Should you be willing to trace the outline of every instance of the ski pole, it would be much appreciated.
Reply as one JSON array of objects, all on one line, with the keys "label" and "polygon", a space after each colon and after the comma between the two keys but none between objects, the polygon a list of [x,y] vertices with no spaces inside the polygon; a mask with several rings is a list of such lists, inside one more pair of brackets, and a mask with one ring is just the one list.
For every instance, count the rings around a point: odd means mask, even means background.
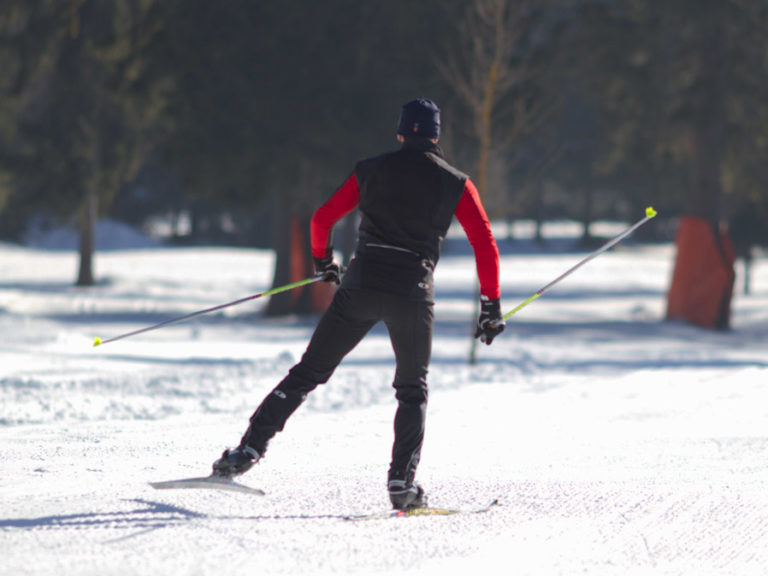
[{"label": "ski pole", "polygon": [[323,275],[318,275],[268,290],[264,292],[252,295],[233,301],[195,312],[165,321],[137,330],[120,335],[104,340],[99,338],[95,338],[93,346],[95,347],[160,328],[170,324],[186,320],[198,316],[209,313],[257,299],[264,296],[268,296],[287,291],[316,282],[323,279]]},{"label": "ski pole", "polygon": [[612,239],[580,261],[558,277],[540,289],[509,312],[502,317],[502,320],[506,320],[523,308],[538,298],[550,288],[562,280],[582,266],[602,253],[608,250],[617,244],[641,226],[656,216],[657,212],[652,206],[648,206],[645,211],[646,216]]}]

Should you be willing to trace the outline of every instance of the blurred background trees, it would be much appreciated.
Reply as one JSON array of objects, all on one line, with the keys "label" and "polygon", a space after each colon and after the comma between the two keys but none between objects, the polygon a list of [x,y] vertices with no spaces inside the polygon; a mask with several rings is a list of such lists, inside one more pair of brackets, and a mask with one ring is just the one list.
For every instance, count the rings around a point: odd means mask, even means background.
[{"label": "blurred background trees", "polygon": [[10,1],[3,4],[0,23],[3,42],[3,66],[6,70],[3,98],[8,98],[2,123],[9,126],[2,143],[4,173],[9,174],[10,199],[4,213],[11,233],[22,231],[26,218],[42,212],[64,219],[76,218],[80,232],[81,259],[77,280],[78,285],[93,285],[92,255],[94,250],[94,225],[101,206],[104,212],[123,185],[133,179],[162,123],[166,82],[152,78],[148,72],[151,46],[161,23],[155,13],[155,3],[150,1],[98,2],[72,1],[36,2]]},{"label": "blurred background trees", "polygon": [[[677,2],[589,0],[343,0],[270,2],[182,0],[4,0],[0,14],[0,238],[21,241],[31,219],[78,224],[81,234],[78,284],[93,284],[94,219],[109,216],[147,229],[162,221],[174,243],[229,243],[276,249],[275,284],[287,282],[296,271],[294,243],[304,252],[303,270],[309,272],[307,221],[312,212],[348,174],[357,159],[395,148],[394,131],[401,103],[421,95],[435,100],[443,110],[443,143],[449,157],[477,180],[491,215],[499,220],[569,218],[583,222],[585,242],[590,240],[590,223],[603,218],[634,220],[649,203],[657,207],[669,225],[644,228],[643,234],[673,233],[678,218],[695,217],[720,230],[730,220],[741,222],[732,240],[745,258],[766,241],[768,117],[768,4],[766,0],[681,0]],[[305,309],[312,304],[288,294],[270,306],[274,314]],[[337,246],[342,247],[343,226],[338,227]]]}]

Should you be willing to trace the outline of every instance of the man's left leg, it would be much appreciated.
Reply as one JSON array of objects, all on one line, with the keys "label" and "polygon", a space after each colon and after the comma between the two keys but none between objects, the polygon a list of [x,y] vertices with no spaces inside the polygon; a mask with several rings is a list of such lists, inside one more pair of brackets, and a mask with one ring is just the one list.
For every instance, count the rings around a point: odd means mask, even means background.
[{"label": "man's left leg", "polygon": [[269,442],[276,433],[283,430],[285,423],[305,399],[307,395],[319,385],[326,382],[346,354],[357,345],[377,321],[376,317],[368,312],[369,306],[361,293],[339,289],[330,306],[321,319],[300,362],[291,369],[288,374],[265,398],[251,417],[249,425],[238,448],[225,451],[221,458],[214,463],[214,473],[224,476],[230,476],[245,472],[265,454]]}]

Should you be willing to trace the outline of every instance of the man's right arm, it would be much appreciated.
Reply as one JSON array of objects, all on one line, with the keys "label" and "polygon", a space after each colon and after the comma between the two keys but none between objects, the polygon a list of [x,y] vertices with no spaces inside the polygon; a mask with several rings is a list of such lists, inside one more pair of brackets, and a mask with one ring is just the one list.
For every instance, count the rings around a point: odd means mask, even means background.
[{"label": "man's right arm", "polygon": [[479,196],[477,189],[472,181],[467,179],[465,183],[465,187],[455,212],[455,216],[463,228],[474,251],[478,276],[482,295],[492,300],[500,298],[499,271],[499,256],[498,247],[492,234],[489,221]]},{"label": "man's right arm", "polygon": [[456,210],[455,214],[474,249],[481,292],[481,308],[474,336],[489,346],[504,329],[505,323],[502,318],[500,304],[499,263],[499,252],[489,222],[475,185],[467,178],[463,193]]}]

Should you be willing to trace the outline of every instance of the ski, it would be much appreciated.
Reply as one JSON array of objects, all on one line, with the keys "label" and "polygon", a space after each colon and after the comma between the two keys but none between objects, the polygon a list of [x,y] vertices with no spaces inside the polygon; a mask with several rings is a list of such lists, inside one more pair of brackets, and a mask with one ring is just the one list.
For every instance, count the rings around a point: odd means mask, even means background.
[{"label": "ski", "polygon": [[421,507],[404,510],[392,510],[368,514],[344,516],[344,519],[350,521],[359,521],[395,518],[403,518],[419,516],[445,516],[461,514],[479,514],[487,512],[499,505],[498,498],[488,505],[480,508],[472,509],[459,509],[432,507]]},{"label": "ski", "polygon": [[257,488],[253,488],[236,482],[229,478],[214,475],[203,477],[197,477],[157,482],[150,482],[149,485],[156,489],[215,489],[264,496],[265,492]]}]

